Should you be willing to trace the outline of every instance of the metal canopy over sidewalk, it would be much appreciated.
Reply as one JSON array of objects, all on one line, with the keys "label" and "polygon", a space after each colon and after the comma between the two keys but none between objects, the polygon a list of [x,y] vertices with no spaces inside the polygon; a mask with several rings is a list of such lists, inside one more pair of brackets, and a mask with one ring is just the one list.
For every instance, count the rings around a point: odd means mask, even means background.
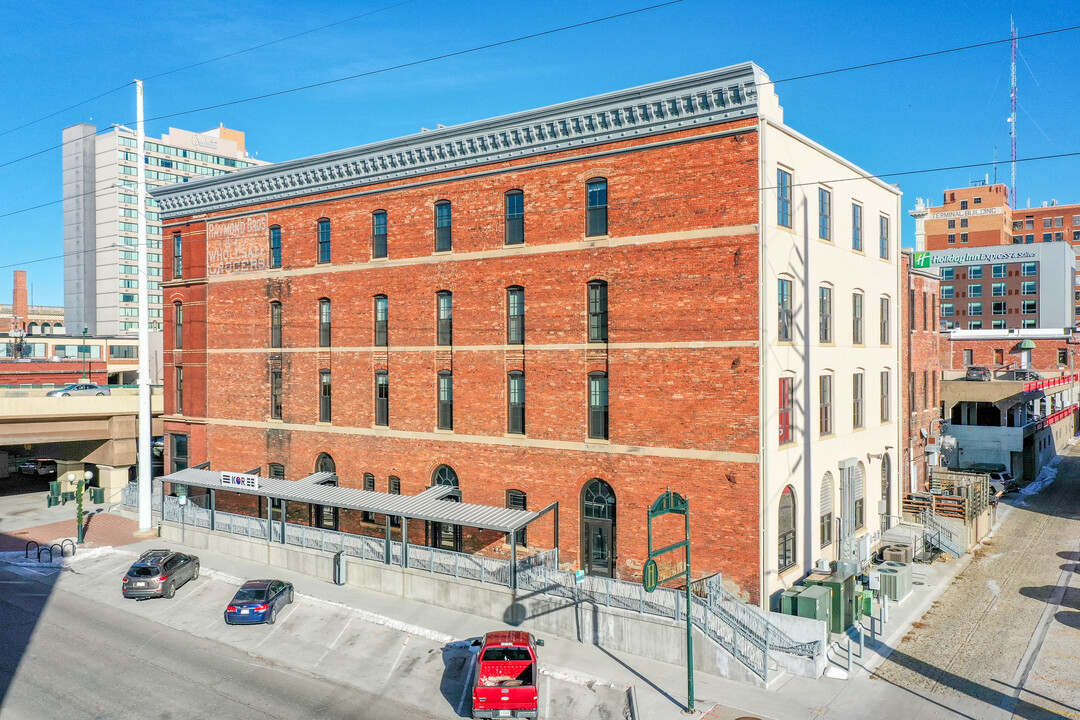
[{"label": "metal canopy over sidewalk", "polygon": [[491,506],[447,501],[443,499],[456,489],[447,485],[432,486],[416,495],[409,496],[319,484],[331,481],[336,477],[331,473],[317,473],[298,481],[258,477],[258,489],[224,484],[221,472],[195,468],[188,468],[154,479],[156,481],[264,497],[272,499],[335,507],[409,519],[465,526],[508,533],[512,533],[522,529],[554,507],[557,503],[538,512]]}]

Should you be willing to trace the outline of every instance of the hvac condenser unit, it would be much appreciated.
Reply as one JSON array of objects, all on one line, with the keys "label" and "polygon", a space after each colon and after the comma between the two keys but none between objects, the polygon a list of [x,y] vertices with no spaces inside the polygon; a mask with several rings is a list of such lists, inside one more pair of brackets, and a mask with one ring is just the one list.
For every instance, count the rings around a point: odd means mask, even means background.
[{"label": "hvac condenser unit", "polygon": [[911,544],[903,543],[899,543],[890,545],[883,549],[882,554],[883,561],[890,562],[898,562],[910,564],[913,560],[913,548]]},{"label": "hvac condenser unit", "polygon": [[892,601],[898,602],[904,599],[912,590],[912,566],[908,563],[890,561],[885,563],[879,568],[881,592]]}]

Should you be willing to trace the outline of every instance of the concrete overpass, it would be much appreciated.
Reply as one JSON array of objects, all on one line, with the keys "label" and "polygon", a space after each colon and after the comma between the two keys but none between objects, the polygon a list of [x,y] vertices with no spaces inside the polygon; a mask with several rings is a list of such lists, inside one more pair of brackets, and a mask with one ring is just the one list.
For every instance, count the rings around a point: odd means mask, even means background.
[{"label": "concrete overpass", "polygon": [[[106,501],[118,500],[120,491],[128,482],[129,468],[137,463],[138,389],[118,388],[109,396],[46,397],[46,389],[0,389],[0,451],[6,451],[13,456],[31,456],[57,459],[57,480],[70,471],[82,471],[87,463],[97,465],[98,486],[106,488]],[[163,406],[161,388],[153,388],[151,398],[152,436],[163,435],[161,416]]]}]

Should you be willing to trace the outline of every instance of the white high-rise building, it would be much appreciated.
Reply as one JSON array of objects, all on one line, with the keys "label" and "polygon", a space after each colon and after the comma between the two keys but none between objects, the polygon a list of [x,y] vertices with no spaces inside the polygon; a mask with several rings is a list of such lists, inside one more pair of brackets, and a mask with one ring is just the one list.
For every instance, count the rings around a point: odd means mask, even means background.
[{"label": "white high-rise building", "polygon": [[[137,222],[138,204],[136,194],[137,156],[135,131],[119,125],[99,135],[95,125],[82,123],[63,129],[63,173],[65,314],[69,333],[80,333],[85,328],[90,335],[112,335],[137,334],[138,327]],[[268,163],[247,156],[244,132],[221,127],[200,133],[173,128],[159,139],[146,138],[146,183],[151,187],[187,182],[191,178],[214,176]],[[148,290],[151,333],[162,329],[162,237],[156,199],[146,198],[148,245]]]}]

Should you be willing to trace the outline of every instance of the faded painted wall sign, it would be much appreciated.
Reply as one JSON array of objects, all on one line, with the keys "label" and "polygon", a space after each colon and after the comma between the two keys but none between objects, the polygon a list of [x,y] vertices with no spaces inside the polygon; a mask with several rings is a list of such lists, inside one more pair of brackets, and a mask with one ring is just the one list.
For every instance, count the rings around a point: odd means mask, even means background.
[{"label": "faded painted wall sign", "polygon": [[210,223],[207,226],[207,255],[208,275],[216,276],[263,270],[267,269],[268,243],[268,219],[266,214]]}]

